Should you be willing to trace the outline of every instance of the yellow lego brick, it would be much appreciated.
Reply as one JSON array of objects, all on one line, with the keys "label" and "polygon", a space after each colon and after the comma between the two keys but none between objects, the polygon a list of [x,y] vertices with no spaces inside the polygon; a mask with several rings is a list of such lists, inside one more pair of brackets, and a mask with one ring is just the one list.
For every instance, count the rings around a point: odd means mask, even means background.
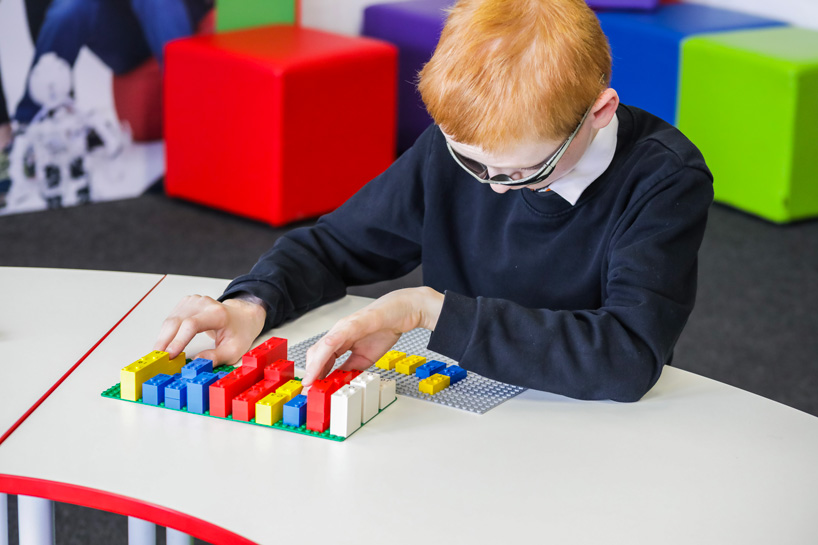
[{"label": "yellow lego brick", "polygon": [[450,385],[450,376],[439,374],[435,374],[427,378],[423,379],[419,383],[419,392],[433,395],[441,391]]},{"label": "yellow lego brick", "polygon": [[121,369],[120,392],[121,398],[137,402],[141,397],[143,383],[158,374],[167,374],[172,375],[180,372],[186,361],[184,352],[171,361],[168,352],[154,351]]},{"label": "yellow lego brick", "polygon": [[283,405],[288,401],[287,394],[283,394],[277,392],[269,394],[256,403],[255,413],[256,413],[255,419],[256,423],[270,426],[282,419],[283,415]]},{"label": "yellow lego brick", "polygon": [[290,380],[278,388],[275,393],[284,395],[287,397],[287,401],[289,401],[301,393],[303,388],[300,381],[296,380]]},{"label": "yellow lego brick", "polygon": [[396,363],[394,371],[406,375],[413,375],[418,367],[426,362],[426,358],[418,355],[410,355]]},{"label": "yellow lego brick", "polygon": [[397,351],[389,351],[383,356],[375,363],[376,367],[386,370],[391,370],[395,368],[396,362],[406,357],[406,353]]}]

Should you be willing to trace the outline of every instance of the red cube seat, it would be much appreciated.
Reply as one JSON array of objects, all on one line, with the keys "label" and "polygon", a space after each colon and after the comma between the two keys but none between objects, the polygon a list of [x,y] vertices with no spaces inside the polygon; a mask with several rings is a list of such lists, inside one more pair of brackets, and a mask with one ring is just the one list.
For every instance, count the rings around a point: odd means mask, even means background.
[{"label": "red cube seat", "polygon": [[165,131],[167,166],[165,184],[167,194],[278,226],[335,209],[365,183],[383,171],[394,160],[397,52],[393,46],[376,40],[337,35],[295,26],[269,26],[173,41],[166,47],[165,94]]}]

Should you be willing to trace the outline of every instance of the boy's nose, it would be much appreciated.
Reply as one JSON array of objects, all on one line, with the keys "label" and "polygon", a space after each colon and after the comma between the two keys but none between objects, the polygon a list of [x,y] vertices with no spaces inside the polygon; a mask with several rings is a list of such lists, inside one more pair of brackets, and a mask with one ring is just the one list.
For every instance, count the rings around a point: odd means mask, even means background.
[{"label": "boy's nose", "polygon": [[487,169],[487,174],[490,179],[495,179],[498,181],[502,181],[517,180],[523,177],[521,171],[517,169],[500,169],[488,166]]}]

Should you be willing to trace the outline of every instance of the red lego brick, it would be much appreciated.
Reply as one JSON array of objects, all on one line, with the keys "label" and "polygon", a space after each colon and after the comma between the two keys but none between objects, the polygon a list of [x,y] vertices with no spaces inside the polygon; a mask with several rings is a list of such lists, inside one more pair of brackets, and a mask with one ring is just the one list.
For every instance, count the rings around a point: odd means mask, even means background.
[{"label": "red lego brick", "polygon": [[350,383],[356,377],[361,374],[361,370],[344,370],[336,369],[329,374],[326,378],[326,380],[330,380],[338,384],[338,388]]},{"label": "red lego brick", "polygon": [[255,417],[255,406],[257,402],[267,395],[275,391],[279,387],[290,379],[282,379],[280,380],[261,380],[240,394],[233,398],[232,403],[232,414],[234,420],[248,421]]},{"label": "red lego brick", "polygon": [[275,361],[287,358],[287,339],[273,337],[246,353],[242,358],[242,366],[257,367],[263,367]]},{"label": "red lego brick", "polygon": [[264,376],[265,380],[270,380],[277,381],[283,379],[285,382],[294,378],[294,362],[286,359],[280,359],[273,362],[264,367]]},{"label": "red lego brick", "polygon": [[332,394],[343,386],[336,378],[331,379],[329,377],[314,382],[307,395],[307,420],[306,425],[307,429],[319,432],[322,432],[329,428],[330,412],[330,399]]},{"label": "red lego brick", "polygon": [[[396,136],[397,48],[384,42],[361,37],[345,36],[292,25],[276,25],[174,40],[166,46],[164,75],[166,168],[165,187],[167,194],[279,226],[333,210],[386,168],[394,161]],[[304,182],[304,165],[326,164],[344,175]],[[231,180],[230,191],[225,191],[224,180]]]},{"label": "red lego brick", "polygon": [[242,366],[214,383],[209,388],[209,395],[210,415],[225,418],[232,412],[232,399],[263,378],[263,370],[259,368],[246,367]]}]

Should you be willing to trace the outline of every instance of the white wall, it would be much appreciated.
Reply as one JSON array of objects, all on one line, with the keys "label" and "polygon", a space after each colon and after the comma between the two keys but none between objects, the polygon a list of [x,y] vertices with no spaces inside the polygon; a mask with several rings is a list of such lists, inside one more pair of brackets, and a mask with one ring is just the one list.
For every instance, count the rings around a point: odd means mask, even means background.
[{"label": "white wall", "polygon": [[696,3],[736,10],[763,16],[784,21],[797,26],[807,27],[818,30],[818,0],[684,0],[690,3]]},{"label": "white wall", "polygon": [[[363,10],[367,6],[373,4],[399,1],[401,0],[301,0],[302,23],[306,26],[349,35],[359,35],[361,27]],[[697,3],[737,10],[785,21],[798,26],[808,27],[818,30],[818,0],[684,0],[691,3]]]}]

